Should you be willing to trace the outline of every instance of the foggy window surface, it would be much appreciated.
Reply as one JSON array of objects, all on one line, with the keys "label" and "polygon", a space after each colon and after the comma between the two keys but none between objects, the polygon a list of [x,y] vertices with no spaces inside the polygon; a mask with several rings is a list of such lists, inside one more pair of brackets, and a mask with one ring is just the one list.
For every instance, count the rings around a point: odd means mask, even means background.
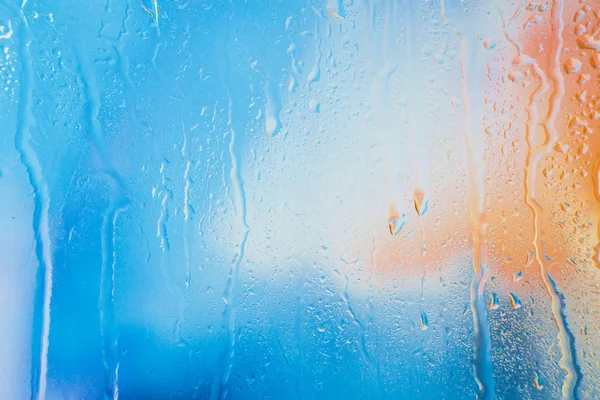
[{"label": "foggy window surface", "polygon": [[0,399],[34,400],[127,399],[600,399],[600,3],[595,0],[109,0],[96,1],[0,0]]}]

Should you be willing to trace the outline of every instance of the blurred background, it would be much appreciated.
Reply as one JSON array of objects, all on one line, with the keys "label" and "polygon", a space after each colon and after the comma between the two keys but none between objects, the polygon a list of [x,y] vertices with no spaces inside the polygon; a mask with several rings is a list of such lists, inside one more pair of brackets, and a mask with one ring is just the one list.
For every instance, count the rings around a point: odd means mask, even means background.
[{"label": "blurred background", "polygon": [[0,399],[591,399],[600,398],[600,249],[599,244],[600,4],[592,0],[521,1],[517,0],[120,0],[92,1],[0,1]]}]

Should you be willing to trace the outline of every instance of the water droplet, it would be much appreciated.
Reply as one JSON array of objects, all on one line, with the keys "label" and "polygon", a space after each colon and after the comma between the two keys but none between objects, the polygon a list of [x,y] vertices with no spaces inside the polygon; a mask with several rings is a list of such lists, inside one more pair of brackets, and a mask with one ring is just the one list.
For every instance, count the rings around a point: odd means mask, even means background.
[{"label": "water droplet", "polygon": [[484,48],[490,50],[496,47],[497,43],[496,41],[489,39],[487,41],[486,39],[483,43]]},{"label": "water droplet", "polygon": [[273,136],[278,132],[279,128],[279,123],[278,119],[273,116],[267,116],[266,119],[266,131],[269,136]]},{"label": "water droplet", "polygon": [[296,80],[294,76],[291,76],[290,79],[290,81],[288,85],[288,92],[292,93],[295,89],[297,85]]},{"label": "water droplet", "polygon": [[265,115],[265,121],[266,133],[271,137],[277,134],[281,127],[281,123],[279,119],[279,115],[281,108],[281,102],[279,97],[279,93],[277,88],[269,78],[265,85],[265,96],[266,100]]},{"label": "water droplet", "polygon": [[549,179],[550,178],[554,175],[554,169],[552,168],[546,167],[542,172],[545,178]]},{"label": "water droplet", "polygon": [[420,326],[422,330],[427,330],[428,328],[428,320],[427,316],[425,312],[423,312],[421,313],[420,322]]},{"label": "water droplet", "polygon": [[513,276],[513,281],[518,281],[522,279],[523,278],[523,274],[522,271],[520,271],[516,272]]},{"label": "water droplet", "polygon": [[585,25],[581,24],[577,24],[575,28],[575,33],[577,36],[581,36],[581,35],[585,34],[585,33],[587,29],[586,29]]},{"label": "water droplet", "polygon": [[582,9],[576,12],[574,16],[574,22],[578,22],[582,20],[585,16],[585,11]]},{"label": "water droplet", "polygon": [[586,121],[578,117],[575,117],[571,119],[569,123],[569,128],[574,129],[574,130],[580,128],[585,128],[588,126],[587,125]]},{"label": "water droplet", "polygon": [[13,34],[13,30],[11,25],[11,21],[9,20],[6,25],[0,25],[0,39],[9,39],[11,38]]},{"label": "water droplet", "polygon": [[580,47],[584,49],[589,49],[597,51],[600,51],[600,39],[593,37],[595,36],[589,35],[583,35],[583,36],[578,37],[577,42]]},{"label": "water droplet", "polygon": [[515,294],[511,293],[510,292],[509,301],[510,299],[510,304],[513,309],[517,309],[521,307],[522,306],[521,302],[517,296]]},{"label": "water droplet", "polygon": [[395,236],[400,232],[406,223],[406,218],[405,214],[400,215],[402,216],[390,216],[389,223],[389,229],[391,234]]},{"label": "water droplet", "polygon": [[419,216],[420,215],[424,215],[426,212],[428,208],[428,198],[425,192],[421,190],[418,189],[414,191],[414,196],[413,196],[415,208]]},{"label": "water droplet", "polygon": [[488,308],[491,310],[495,310],[499,308],[499,300],[497,295],[498,294],[492,293],[490,297],[490,300],[488,304]]},{"label": "water droplet", "polygon": [[574,58],[570,58],[565,62],[564,67],[566,73],[571,74],[578,73],[580,70],[582,65],[580,61],[578,59]]},{"label": "water droplet", "polygon": [[600,269],[600,243],[594,247],[594,254],[593,259],[595,264],[598,269]]},{"label": "water droplet", "polygon": [[511,71],[510,73],[509,71],[508,77],[512,82],[519,83],[523,80],[523,76],[521,72],[517,71],[515,72]]},{"label": "water droplet", "polygon": [[345,17],[343,9],[342,1],[340,0],[328,0],[327,3],[327,10],[329,14],[333,17],[337,19],[344,19]]},{"label": "water droplet", "polygon": [[311,99],[309,102],[309,108],[312,112],[319,113],[320,111],[320,105],[315,99]]},{"label": "water droplet", "polygon": [[565,201],[565,202],[560,203],[560,207],[563,212],[569,212],[570,210],[570,203],[569,203]]},{"label": "water droplet", "polygon": [[541,377],[539,377],[536,373],[536,376],[533,383],[534,383],[534,385],[537,390],[541,390],[544,388],[543,383]]},{"label": "water droplet", "polygon": [[554,150],[560,153],[564,153],[563,154],[567,152],[569,147],[567,144],[561,144],[560,142],[556,142],[556,143],[553,148],[554,148]]},{"label": "water droplet", "polygon": [[578,79],[578,84],[583,85],[588,82],[591,78],[592,77],[588,74],[581,74]]},{"label": "water droplet", "polygon": [[595,68],[600,68],[600,54],[596,53],[591,56],[591,65]]}]

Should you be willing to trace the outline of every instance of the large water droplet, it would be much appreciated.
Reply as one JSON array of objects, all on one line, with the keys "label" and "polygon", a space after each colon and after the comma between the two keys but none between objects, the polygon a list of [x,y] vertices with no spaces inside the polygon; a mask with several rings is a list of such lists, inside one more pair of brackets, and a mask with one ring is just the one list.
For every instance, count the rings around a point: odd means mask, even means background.
[{"label": "large water droplet", "polygon": [[580,36],[584,34],[587,30],[587,28],[582,24],[578,24],[577,26],[576,24],[575,31],[574,29],[576,35]]},{"label": "large water droplet", "polygon": [[580,71],[582,64],[577,58],[569,58],[564,64],[564,68],[566,73],[571,74],[577,73]]},{"label": "large water droplet", "polygon": [[600,68],[600,54],[596,53],[592,55],[590,61],[591,61],[591,65],[595,68]]},{"label": "large water droplet", "polygon": [[583,9],[581,9],[577,11],[574,16],[574,22],[579,22],[584,18],[586,13],[585,12]]},{"label": "large water droplet", "polygon": [[594,247],[594,254],[593,259],[595,264],[598,269],[600,269],[600,243]]},{"label": "large water droplet", "polygon": [[420,322],[420,326],[422,330],[427,330],[428,328],[428,320],[427,316],[425,312],[423,312],[421,313]]},{"label": "large water droplet", "polygon": [[497,294],[493,293],[492,293],[490,297],[490,300],[488,304],[488,308],[492,310],[498,309],[499,307],[499,300]]},{"label": "large water droplet", "polygon": [[513,309],[517,309],[521,307],[522,305],[520,300],[515,294],[511,293],[510,294],[509,298],[510,300],[510,304]]},{"label": "large water droplet", "polygon": [[400,232],[406,223],[406,216],[407,215],[403,214],[399,216],[391,216],[389,220],[389,229],[391,234],[395,236]]},{"label": "large water droplet", "polygon": [[278,119],[271,115],[266,117],[266,133],[270,136],[274,136],[279,130],[280,125]]},{"label": "large water droplet", "polygon": [[578,45],[582,48],[587,49],[591,49],[596,51],[600,51],[600,39],[597,38],[591,35],[582,35],[584,36],[580,36],[577,40]]},{"label": "large water droplet", "polygon": [[428,199],[427,194],[423,191],[419,189],[418,189],[414,191],[414,198],[413,196],[415,208],[419,216],[420,215],[424,215],[426,212],[428,208]]}]

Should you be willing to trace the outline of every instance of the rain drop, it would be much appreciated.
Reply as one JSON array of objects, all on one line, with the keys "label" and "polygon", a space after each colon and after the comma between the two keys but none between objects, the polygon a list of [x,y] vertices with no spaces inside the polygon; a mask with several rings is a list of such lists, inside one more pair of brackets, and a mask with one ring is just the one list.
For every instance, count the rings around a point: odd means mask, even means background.
[{"label": "rain drop", "polygon": [[491,294],[489,303],[488,304],[488,308],[491,310],[495,310],[499,308],[499,302],[498,295],[494,293],[492,294]]},{"label": "rain drop", "polygon": [[566,73],[571,74],[578,73],[580,70],[582,65],[580,61],[578,59],[574,58],[570,58],[565,62],[564,67]]},{"label": "rain drop", "polygon": [[400,216],[391,216],[389,220],[389,229],[390,233],[394,236],[398,235],[406,223],[406,216],[407,215],[403,214]]},{"label": "rain drop", "polygon": [[511,308],[516,309],[520,308],[522,306],[521,302],[517,296],[515,294],[511,293],[510,292],[509,299]]},{"label": "rain drop", "polygon": [[421,313],[420,322],[420,328],[423,330],[427,330],[428,328],[428,320],[427,316],[425,312],[423,312]]},{"label": "rain drop", "polygon": [[418,215],[424,215],[426,212],[428,208],[428,198],[425,192],[421,190],[418,189],[414,191],[414,196],[413,196],[415,208],[417,212]]}]

